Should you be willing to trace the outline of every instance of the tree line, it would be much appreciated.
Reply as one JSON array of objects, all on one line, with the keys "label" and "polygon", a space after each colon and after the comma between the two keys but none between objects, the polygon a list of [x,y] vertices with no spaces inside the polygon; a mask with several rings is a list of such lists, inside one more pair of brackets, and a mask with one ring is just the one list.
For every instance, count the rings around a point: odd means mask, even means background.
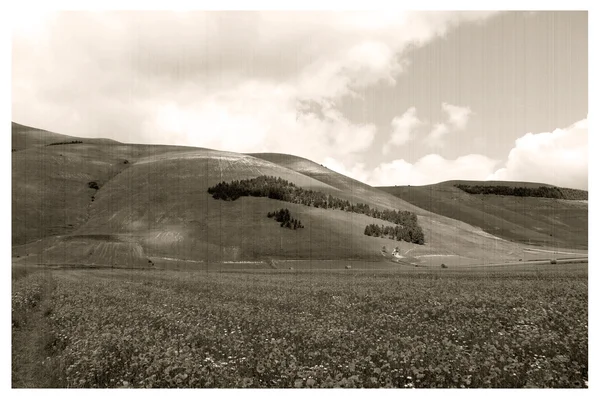
[{"label": "tree line", "polygon": [[59,145],[72,144],[77,144],[82,143],[84,142],[77,140],[73,140],[75,141],[68,141],[58,142],[54,142],[46,145],[49,146]]},{"label": "tree line", "polygon": [[294,230],[304,228],[304,226],[300,220],[291,217],[290,211],[286,208],[287,209],[281,209],[277,211],[272,212],[268,212],[267,217],[270,218],[274,218],[278,222],[280,222],[280,226],[285,228],[294,229]]},{"label": "tree line", "polygon": [[547,186],[531,187],[516,187],[500,185],[474,185],[456,184],[455,187],[470,194],[486,194],[512,196],[525,197],[532,197],[551,198],[573,200],[588,200],[588,192],[583,190],[563,188]]},{"label": "tree line", "polygon": [[420,244],[420,245],[424,244],[424,235],[420,226],[408,227],[399,225],[393,226],[387,226],[374,224],[370,224],[365,227],[364,234],[368,236],[387,238],[394,240],[401,241],[401,240],[412,243]]},{"label": "tree line", "polygon": [[348,201],[318,191],[303,189],[290,182],[279,177],[267,176],[260,176],[255,178],[228,182],[224,181],[207,189],[213,198],[229,201],[233,201],[243,196],[264,197],[318,208],[335,209],[361,214],[391,222],[411,231],[414,238],[413,243],[417,243],[423,235],[422,230],[418,223],[416,214],[408,211],[400,211],[387,209],[379,210],[363,203],[353,204]]}]

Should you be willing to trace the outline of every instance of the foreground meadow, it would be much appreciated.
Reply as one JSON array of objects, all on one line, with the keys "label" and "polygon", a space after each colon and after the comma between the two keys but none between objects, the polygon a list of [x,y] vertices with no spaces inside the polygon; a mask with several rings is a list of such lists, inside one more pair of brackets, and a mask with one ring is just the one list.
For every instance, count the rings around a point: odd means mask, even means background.
[{"label": "foreground meadow", "polygon": [[588,372],[588,298],[587,263],[484,270],[310,271],[198,272],[111,270],[45,270],[13,274],[12,310],[13,358],[12,387],[362,387],[587,387]]}]

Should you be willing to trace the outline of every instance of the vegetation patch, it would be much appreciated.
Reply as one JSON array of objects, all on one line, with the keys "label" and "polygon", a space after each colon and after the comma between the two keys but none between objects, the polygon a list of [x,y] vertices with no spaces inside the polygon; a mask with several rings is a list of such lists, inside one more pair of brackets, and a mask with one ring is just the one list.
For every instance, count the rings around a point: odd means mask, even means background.
[{"label": "vegetation patch", "polygon": [[470,194],[484,194],[525,197],[537,197],[561,199],[572,200],[588,200],[588,192],[583,190],[547,186],[531,187],[515,187],[503,185],[474,185],[456,184],[454,186]]},{"label": "vegetation patch", "polygon": [[[14,326],[14,321],[45,301],[49,311],[35,332],[42,334],[44,346],[31,347],[22,336],[13,348],[14,371],[22,370],[23,352],[36,351],[40,371],[30,376],[49,380],[28,382],[30,386],[172,388],[230,387],[279,388],[341,387],[450,388],[585,387],[588,379],[588,301],[587,266],[562,269],[547,266],[525,269],[477,272],[432,269],[386,272],[365,271],[358,269],[325,272],[295,271],[207,273],[203,272],[91,270],[54,270],[51,280],[41,280],[38,274],[26,275],[13,285],[13,335],[29,331]],[[45,286],[54,281],[51,296]]]},{"label": "vegetation patch", "polygon": [[413,243],[424,244],[424,235],[422,229],[418,223],[416,214],[408,211],[401,211],[385,209],[379,210],[362,203],[354,204],[342,199],[316,191],[303,189],[290,182],[279,177],[267,176],[258,176],[260,177],[244,180],[235,180],[231,182],[222,182],[212,187],[208,188],[208,192],[216,199],[220,199],[228,201],[234,201],[243,196],[264,197],[319,208],[341,210],[365,215],[397,224],[410,231],[410,237],[414,238]]},{"label": "vegetation patch", "polygon": [[74,144],[78,144],[83,143],[82,141],[78,140],[74,140],[72,141],[67,141],[55,142],[45,145],[48,146],[61,145]]},{"label": "vegetation patch", "polygon": [[[421,229],[414,229],[414,225],[409,227],[400,225],[392,226],[387,226],[374,224],[370,224],[365,227],[364,234],[368,236],[387,238],[399,241],[403,240],[410,243],[424,244],[424,236]],[[383,251],[385,252],[385,247]]]},{"label": "vegetation patch", "polygon": [[294,230],[304,228],[304,226],[300,220],[291,217],[290,211],[286,208],[287,209],[281,209],[277,211],[267,213],[267,218],[272,218],[279,222],[281,227],[289,228]]}]

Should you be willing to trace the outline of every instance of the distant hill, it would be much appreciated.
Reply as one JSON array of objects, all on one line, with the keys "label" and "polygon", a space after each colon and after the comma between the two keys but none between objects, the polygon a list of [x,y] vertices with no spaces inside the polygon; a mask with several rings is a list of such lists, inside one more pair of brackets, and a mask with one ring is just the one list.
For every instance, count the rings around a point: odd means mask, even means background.
[{"label": "distant hill", "polygon": [[[526,188],[535,189],[554,186],[537,183],[493,181],[463,181],[455,180],[432,185],[380,187],[380,189],[414,205],[438,214],[459,220],[480,228],[489,233],[502,238],[528,244],[543,244],[569,248],[588,249],[588,202],[551,198],[488,194],[477,194],[486,191],[474,190],[472,194],[459,188]],[[557,192],[569,198],[587,198],[587,192],[573,189],[556,188]],[[512,192],[508,190],[497,190],[498,193]]]},{"label": "distant hill", "polygon": [[12,151],[19,151],[31,148],[61,143],[66,143],[78,141],[89,143],[104,144],[117,143],[116,141],[109,139],[82,138],[50,132],[45,130],[30,127],[13,122],[12,123]]},{"label": "distant hill", "polygon": [[[446,265],[517,261],[525,256],[524,247],[488,234],[481,229],[427,210],[426,205],[419,205],[339,174],[304,158],[281,154],[243,154],[192,147],[128,144],[107,140],[73,137],[13,124],[12,141],[20,150],[12,152],[12,253],[18,262],[66,265],[158,267],[180,265],[202,268],[204,263],[217,261],[238,262],[280,260],[391,260],[391,250],[398,246],[403,262],[424,265]],[[414,212],[426,238],[424,245],[364,235],[367,224],[390,225],[387,221],[338,209],[324,209],[262,197],[241,197],[234,201],[216,200],[208,192],[208,188],[219,183],[254,178],[260,176],[280,177],[304,189],[316,191],[353,203],[362,203],[372,208]],[[293,217],[302,221],[303,228],[298,230],[283,228],[266,214],[286,207]],[[384,245],[390,252],[381,253]]]}]

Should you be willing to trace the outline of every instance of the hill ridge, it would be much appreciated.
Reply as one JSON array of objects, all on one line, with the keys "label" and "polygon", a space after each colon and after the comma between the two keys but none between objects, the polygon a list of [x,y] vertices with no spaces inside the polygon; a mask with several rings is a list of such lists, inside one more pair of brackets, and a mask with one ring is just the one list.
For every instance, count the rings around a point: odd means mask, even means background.
[{"label": "hill ridge", "polygon": [[[410,202],[335,172],[305,158],[277,153],[235,153],[197,147],[133,144],[84,139],[79,143],[62,146],[39,146],[40,142],[28,141],[31,131],[16,125],[12,133],[13,141],[29,145],[28,150],[12,153],[12,230],[13,256],[46,264],[153,267],[184,265],[195,268],[205,267],[212,262],[239,262],[269,260],[306,260],[355,259],[377,261],[392,259],[381,251],[383,246],[392,249],[398,246],[403,261],[435,266],[442,256],[446,265],[509,261],[516,261],[525,256],[521,244],[501,240],[470,224],[434,213]],[[374,208],[414,212],[425,235],[425,245],[365,235],[366,227],[382,221],[366,215],[289,203],[267,198],[241,198],[234,201],[214,200],[207,190],[219,182],[255,178],[262,175],[282,178],[304,189],[322,192],[355,204],[362,203]],[[268,212],[286,207],[294,217],[302,221],[303,230],[284,229],[267,217]],[[89,186],[90,181],[96,181],[99,191]]]},{"label": "hill ridge", "polygon": [[[588,203],[577,200],[567,200],[554,198],[506,196],[487,194],[470,194],[454,186],[465,182],[478,183],[480,181],[470,181],[452,180],[436,184],[419,186],[396,186],[380,187],[380,189],[437,214],[460,220],[482,229],[486,232],[504,239],[526,244],[549,245],[557,247],[563,246],[568,248],[587,249],[588,245],[587,227],[588,223]],[[523,182],[485,181],[490,186],[499,183],[504,183],[508,186],[515,184],[521,186]],[[548,185],[524,182],[532,188]]]}]

